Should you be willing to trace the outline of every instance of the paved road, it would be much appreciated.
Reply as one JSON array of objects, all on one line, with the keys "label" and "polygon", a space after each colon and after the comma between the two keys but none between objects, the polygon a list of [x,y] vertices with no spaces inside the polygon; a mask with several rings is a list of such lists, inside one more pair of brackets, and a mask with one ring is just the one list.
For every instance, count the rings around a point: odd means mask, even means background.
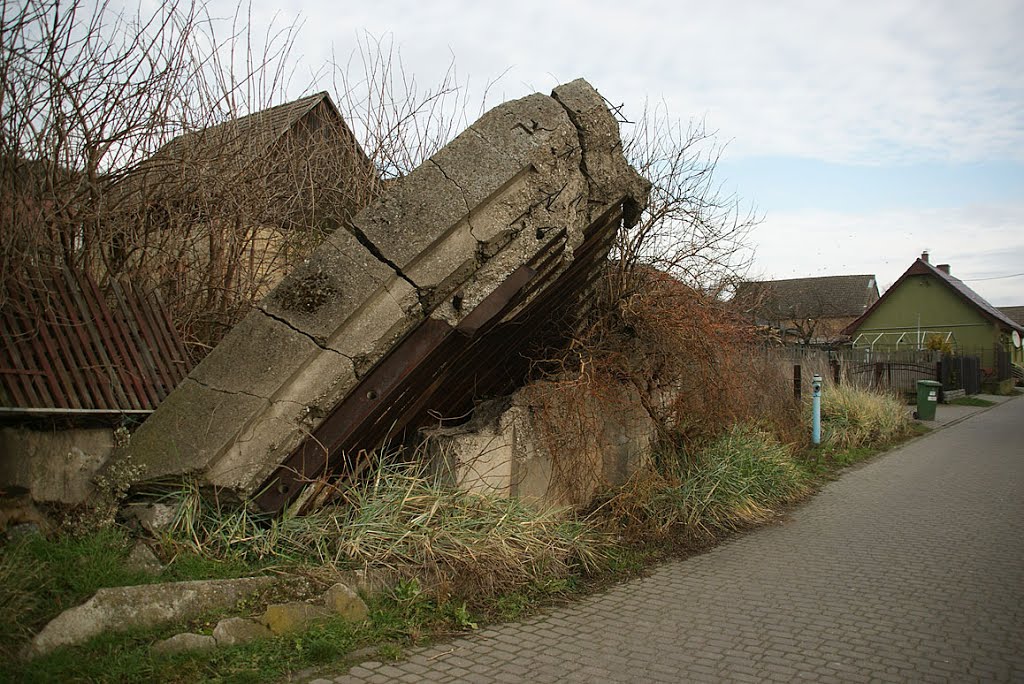
[{"label": "paved road", "polygon": [[842,477],[783,523],[738,538],[703,555],[661,566],[650,576],[524,622],[493,627],[452,642],[413,652],[407,660],[392,664],[364,663],[333,682],[435,681],[496,682],[712,681],[944,682],[1024,680],[1024,401],[1018,398],[918,440]]}]

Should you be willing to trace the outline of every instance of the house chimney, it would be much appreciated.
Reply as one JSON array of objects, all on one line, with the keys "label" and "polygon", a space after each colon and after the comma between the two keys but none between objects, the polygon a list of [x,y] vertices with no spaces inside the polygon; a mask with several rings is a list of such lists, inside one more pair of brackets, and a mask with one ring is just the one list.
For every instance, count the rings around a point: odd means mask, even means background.
[{"label": "house chimney", "polygon": [[947,275],[950,274],[950,265],[948,264],[939,264],[936,268],[941,271],[947,274]]},{"label": "house chimney", "polygon": [[920,259],[926,263],[929,263],[929,252],[926,250],[924,250],[921,255]]}]

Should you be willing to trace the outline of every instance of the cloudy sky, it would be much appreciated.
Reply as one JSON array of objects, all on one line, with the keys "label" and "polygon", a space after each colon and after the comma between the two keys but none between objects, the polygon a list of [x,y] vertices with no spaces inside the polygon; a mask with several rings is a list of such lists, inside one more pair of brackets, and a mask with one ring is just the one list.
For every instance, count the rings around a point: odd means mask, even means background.
[{"label": "cloudy sky", "polygon": [[[953,272],[996,305],[1024,305],[1024,39],[1024,0],[849,0],[676,2],[554,0],[501,3],[462,0],[404,1],[295,0],[284,10],[277,1],[252,0],[252,28],[301,22],[293,56],[302,64],[293,83],[301,91],[304,75],[332,53],[345,60],[367,35],[388,40],[400,49],[405,69],[422,83],[437,83],[454,60],[461,81],[468,81],[471,101],[482,96],[488,82],[490,105],[583,76],[629,116],[640,112],[645,100],[662,101],[679,119],[703,119],[727,146],[718,170],[725,187],[753,203],[765,218],[752,236],[756,253],[753,277],[777,278],[873,272],[883,288],[894,282],[922,250],[930,250],[933,263],[951,263]],[[235,4],[213,0],[213,12],[229,16]]]}]

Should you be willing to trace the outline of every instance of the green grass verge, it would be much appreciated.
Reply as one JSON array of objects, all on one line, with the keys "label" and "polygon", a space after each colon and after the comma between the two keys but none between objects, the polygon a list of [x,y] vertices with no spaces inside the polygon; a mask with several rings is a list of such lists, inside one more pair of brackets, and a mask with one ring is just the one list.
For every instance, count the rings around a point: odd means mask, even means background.
[{"label": "green grass verge", "polygon": [[[652,467],[600,500],[589,516],[534,511],[520,502],[454,491],[415,471],[384,469],[349,495],[356,507],[328,509],[317,515],[263,522],[245,510],[205,509],[193,490],[178,493],[179,519],[161,543],[167,570],[155,577],[125,569],[132,541],[124,530],[108,529],[80,537],[27,538],[0,547],[0,625],[1,681],[177,682],[206,681],[245,682],[270,680],[310,666],[343,671],[353,650],[379,659],[398,658],[406,647],[496,620],[520,619],[545,605],[639,574],[662,558],[706,547],[737,530],[765,522],[839,472],[916,433],[896,417],[882,417],[883,429],[864,424],[874,412],[890,410],[906,416],[901,404],[868,396],[865,408],[855,396],[830,409],[826,444],[818,450],[796,451],[756,425],[736,425],[705,445],[659,452]],[[361,627],[332,620],[299,635],[283,636],[211,652],[160,656],[150,653],[153,641],[185,630],[209,632],[217,616],[159,630],[111,635],[25,663],[12,657],[29,636],[64,608],[81,603],[98,588],[165,580],[241,576],[288,563],[308,567],[323,563],[418,568],[440,582],[440,592],[425,592],[415,580],[400,581],[393,591],[368,599],[372,617]]]},{"label": "green grass verge", "polygon": [[0,681],[23,682],[184,682],[207,681],[230,682],[266,682],[300,669],[333,664],[337,667],[345,665],[347,655],[360,647],[377,646],[382,650],[378,657],[397,657],[404,647],[435,635],[469,628],[475,623],[464,603],[450,602],[439,604],[418,590],[410,591],[407,585],[403,594],[381,596],[368,602],[371,610],[368,623],[357,625],[338,619],[323,622],[300,634],[279,636],[239,646],[208,651],[168,655],[152,654],[152,642],[197,625],[176,625],[164,629],[104,635],[78,647],[64,648],[29,662],[7,662]]},{"label": "green grass verge", "polygon": [[109,527],[82,535],[48,538],[41,535],[31,535],[0,545],[0,656],[9,656],[20,648],[28,637],[65,609],[82,603],[101,588],[145,584],[157,582],[228,578],[259,574],[261,567],[259,563],[245,563],[237,559],[218,559],[184,551],[174,554],[161,573],[155,575],[131,568],[127,562],[134,542],[126,531],[119,527]]}]

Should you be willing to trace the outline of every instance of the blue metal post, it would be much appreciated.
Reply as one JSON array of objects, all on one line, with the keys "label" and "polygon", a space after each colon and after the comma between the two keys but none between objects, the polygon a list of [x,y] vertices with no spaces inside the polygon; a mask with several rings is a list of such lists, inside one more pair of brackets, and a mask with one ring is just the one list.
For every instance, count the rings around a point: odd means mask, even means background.
[{"label": "blue metal post", "polygon": [[816,373],[812,379],[812,442],[815,445],[819,445],[821,441],[821,415],[820,417],[821,401],[822,377]]}]

